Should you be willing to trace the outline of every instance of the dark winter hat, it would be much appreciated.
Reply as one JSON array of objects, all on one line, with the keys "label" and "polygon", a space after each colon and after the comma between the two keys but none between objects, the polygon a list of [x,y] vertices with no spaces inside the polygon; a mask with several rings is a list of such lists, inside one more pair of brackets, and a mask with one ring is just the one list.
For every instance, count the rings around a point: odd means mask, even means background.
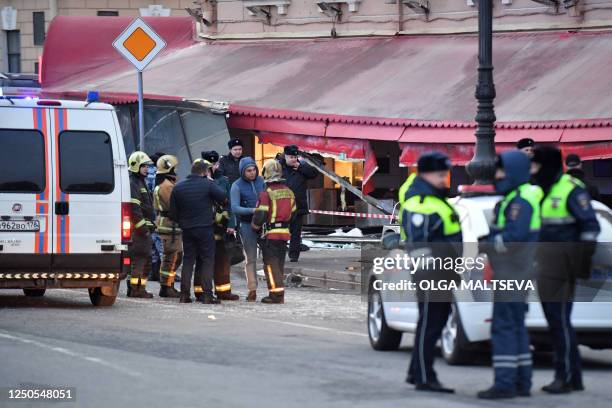
[{"label": "dark winter hat", "polygon": [[228,141],[228,148],[231,149],[236,146],[243,146],[243,144],[241,140],[237,138],[235,138]]},{"label": "dark winter hat", "polygon": [[523,138],[518,141],[516,146],[518,150],[526,147],[533,147],[535,144],[534,140],[530,138]]},{"label": "dark winter hat", "polygon": [[581,160],[579,156],[575,154],[568,154],[565,160],[566,167],[575,167],[580,165],[581,164]]},{"label": "dark winter hat", "polygon": [[451,169],[451,162],[447,156],[439,152],[432,152],[430,153],[426,153],[420,156],[417,163],[417,170],[419,173],[423,173],[439,171],[446,171]]},{"label": "dark winter hat", "polygon": [[214,163],[218,162],[219,158],[219,154],[215,151],[202,151],[201,154],[202,159],[214,164]]},{"label": "dark winter hat", "polygon": [[298,154],[299,149],[298,148],[296,145],[289,145],[284,147],[284,154],[289,155],[297,156]]}]

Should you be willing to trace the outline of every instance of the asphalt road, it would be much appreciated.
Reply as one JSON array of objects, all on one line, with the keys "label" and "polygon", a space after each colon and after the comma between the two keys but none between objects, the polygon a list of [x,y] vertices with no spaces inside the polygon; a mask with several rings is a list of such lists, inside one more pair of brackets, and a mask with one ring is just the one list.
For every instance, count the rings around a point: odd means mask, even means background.
[{"label": "asphalt road", "polygon": [[469,407],[474,406],[609,407],[612,399],[612,352],[584,350],[586,391],[565,396],[548,396],[538,390],[552,377],[550,357],[546,355],[537,356],[533,398],[491,403],[474,399],[475,392],[490,385],[492,371],[485,363],[464,367],[450,367],[439,359],[436,364],[441,381],[457,389],[456,395],[439,395],[416,392],[404,382],[412,338],[406,336],[402,349],[396,352],[375,352],[370,348],[365,331],[366,305],[357,294],[298,288],[288,290],[285,305],[248,304],[243,301],[212,306],[199,304],[181,305],[175,300],[139,300],[120,297],[112,308],[93,308],[85,290],[51,290],[41,299],[27,299],[18,291],[0,290],[0,388],[28,388],[73,387],[77,401],[64,403],[0,401],[2,407],[188,407],[388,407]]}]

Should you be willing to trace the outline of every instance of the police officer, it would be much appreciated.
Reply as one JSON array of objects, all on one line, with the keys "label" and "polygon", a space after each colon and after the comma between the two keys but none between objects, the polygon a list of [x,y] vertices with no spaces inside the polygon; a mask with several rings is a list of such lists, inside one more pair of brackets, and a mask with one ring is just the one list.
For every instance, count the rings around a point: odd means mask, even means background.
[{"label": "police officer", "polygon": [[[491,245],[486,245],[495,280],[528,280],[533,278],[532,274],[535,252],[535,244],[538,240],[541,223],[540,212],[540,201],[543,196],[541,188],[530,184],[530,158],[516,149],[502,153],[498,158],[494,184],[496,193],[505,196],[495,208],[495,218],[491,234],[485,239]],[[494,295],[493,314],[491,331],[492,351],[492,359],[494,371],[494,386],[478,393],[478,398],[487,399],[512,398],[516,396],[529,396],[531,387],[532,365],[529,337],[524,321],[527,308],[526,299],[527,291],[496,291]]]},{"label": "police officer", "polygon": [[243,156],[243,144],[241,140],[237,138],[232,138],[228,143],[229,153],[226,155],[220,158],[219,165],[219,171],[229,179],[230,185],[232,184],[241,177],[239,166],[240,161]]},{"label": "police officer", "polygon": [[529,138],[522,138],[517,142],[516,147],[517,149],[521,151],[525,154],[531,159],[532,159],[534,155],[535,143],[533,139]]},{"label": "police officer", "polygon": [[284,147],[284,154],[279,160],[282,166],[283,172],[283,177],[287,186],[293,191],[296,201],[297,209],[290,223],[290,229],[291,235],[289,247],[289,257],[291,262],[297,262],[299,258],[302,244],[302,240],[301,236],[304,216],[308,214],[307,189],[307,181],[316,177],[318,173],[316,169],[309,165],[300,161],[298,156],[299,150],[296,145],[289,145]]},{"label": "police officer", "polygon": [[[211,180],[207,178],[208,165],[200,158],[193,162],[190,175],[175,186],[172,192],[170,202],[170,217],[179,223],[182,230],[182,236],[184,255],[180,303],[191,303],[191,282],[192,272],[194,276],[194,290],[200,301],[206,304],[216,304],[221,302],[213,295],[214,262],[215,250],[213,228],[213,208],[214,202],[223,203],[227,201],[227,194]],[[202,265],[194,271],[194,264],[199,257]],[[197,290],[198,286],[202,289]]]},{"label": "police officer", "polygon": [[[239,300],[239,295],[232,293],[232,288],[230,278],[230,273],[231,269],[230,260],[226,250],[225,241],[227,234],[235,234],[235,219],[231,213],[231,206],[229,201],[225,204],[215,204],[214,209],[215,213],[214,226],[215,252],[214,274],[215,292],[217,299],[233,301]],[[215,151],[206,151],[201,153],[202,157],[209,166],[209,177],[220,187],[224,190],[229,198],[231,186],[227,177],[224,176],[219,169],[219,154]]]},{"label": "police officer", "polygon": [[541,203],[542,226],[538,251],[538,291],[542,307],[548,323],[555,356],[555,377],[552,383],[542,388],[546,392],[556,394],[583,390],[581,367],[581,360],[574,330],[571,323],[571,316],[576,278],[590,278],[592,256],[595,252],[597,236],[601,230],[590,202],[590,198],[582,182],[567,174],[563,174],[561,151],[553,147],[540,147],[535,150],[534,161],[538,169],[535,178],[544,191],[544,197]]},{"label": "police officer", "polygon": [[567,168],[566,173],[584,183],[591,199],[601,201],[601,197],[598,188],[593,184],[587,181],[585,173],[582,167],[582,162],[580,157],[576,154],[568,154],[565,159],[565,164]]},{"label": "police officer", "polygon": [[163,251],[160,272],[160,297],[176,298],[181,297],[179,293],[174,287],[174,282],[176,274],[176,270],[180,267],[183,255],[181,237],[181,230],[176,222],[169,218],[170,202],[171,193],[177,181],[177,176],[175,171],[178,165],[178,160],[175,156],[169,155],[162,155],[157,162],[157,175],[156,179],[157,185],[154,191],[154,205],[158,213],[156,223],[158,233],[162,242]]},{"label": "police officer", "polygon": [[398,192],[398,200],[400,207],[402,206],[406,199],[406,194],[414,181],[417,175],[417,173],[416,172],[412,172],[401,186]]},{"label": "police officer", "polygon": [[264,164],[262,175],[266,183],[266,189],[259,194],[259,199],[252,220],[252,227],[256,230],[261,230],[263,225],[263,233],[258,241],[262,251],[265,273],[269,291],[269,295],[261,300],[262,303],[274,304],[284,304],[284,267],[287,242],[290,238],[289,223],[293,214],[296,210],[296,200],[293,192],[284,182],[282,175],[282,166],[277,160],[269,160]]},{"label": "police officer", "polygon": [[134,231],[129,249],[132,268],[129,279],[128,296],[140,298],[153,298],[152,294],[146,291],[146,282],[151,270],[151,251],[152,245],[151,234],[155,229],[152,193],[148,190],[145,180],[152,162],[145,152],[136,151],[130,155],[128,162],[128,168],[130,175],[131,208],[132,212],[131,220]]},{"label": "police officer", "polygon": [[[414,179],[406,194],[406,199],[400,211],[401,238],[407,250],[411,252],[411,256],[417,252],[426,253],[430,256],[443,259],[449,256],[455,258],[460,254],[459,249],[462,239],[461,229],[458,216],[454,208],[447,200],[448,195],[447,180],[451,166],[448,157],[438,152],[423,154],[418,161],[417,168],[418,174]],[[451,311],[452,294],[445,292],[418,292],[419,314],[412,357],[408,373],[407,382],[414,384],[417,391],[426,391],[452,393],[454,390],[444,387],[438,380],[433,367],[435,346],[447,321]],[[413,277],[418,286],[421,280],[443,279],[455,280],[459,277],[454,271],[434,270],[416,271]]]}]

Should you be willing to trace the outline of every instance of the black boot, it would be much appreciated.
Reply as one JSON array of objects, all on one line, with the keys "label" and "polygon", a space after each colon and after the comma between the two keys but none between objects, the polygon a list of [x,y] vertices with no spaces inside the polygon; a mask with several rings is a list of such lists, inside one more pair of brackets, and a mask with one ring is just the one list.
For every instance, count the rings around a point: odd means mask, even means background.
[{"label": "black boot", "polygon": [[267,296],[263,298],[262,297],[261,303],[268,304],[284,304],[284,292],[281,294],[271,293]]},{"label": "black boot", "polygon": [[187,294],[181,293],[179,303],[192,303],[193,301],[191,297],[190,298],[190,294],[186,293]]},{"label": "black boot", "polygon": [[180,296],[180,292],[179,292],[172,286],[168,286],[162,285],[159,292],[159,296],[165,298],[179,298]]},{"label": "black boot", "polygon": [[572,380],[572,390],[575,391],[584,391],[585,389],[582,379],[578,379],[580,380]]},{"label": "black boot", "polygon": [[126,281],[127,287],[127,297],[131,297],[131,290],[132,290],[130,282],[130,278],[128,277]]},{"label": "black boot", "polygon": [[221,300],[232,301],[236,301],[240,299],[239,295],[231,293],[231,291],[227,291],[225,292],[217,292],[216,295],[217,299]]},{"label": "black boot", "polygon": [[497,399],[503,399],[514,398],[517,394],[513,391],[500,389],[493,386],[486,390],[478,392],[477,397],[480,399],[488,399],[492,400]]},{"label": "black boot", "polygon": [[206,294],[204,294],[202,300],[200,301],[204,304],[220,304],[221,302],[220,300],[216,298],[212,295]]},{"label": "black boot", "polygon": [[132,285],[131,291],[129,297],[136,298],[150,299],[153,298],[153,294],[150,293],[146,291],[145,287],[141,285]]},{"label": "black boot", "polygon": [[572,390],[572,384],[564,381],[560,379],[556,379],[550,384],[543,387],[542,386],[542,390],[548,393],[553,394],[561,394],[570,393]]},{"label": "black boot", "polygon": [[443,393],[454,393],[454,390],[449,388],[444,387],[440,382],[436,380],[437,381],[431,381],[427,383],[417,383],[414,388],[418,391],[423,391]]}]

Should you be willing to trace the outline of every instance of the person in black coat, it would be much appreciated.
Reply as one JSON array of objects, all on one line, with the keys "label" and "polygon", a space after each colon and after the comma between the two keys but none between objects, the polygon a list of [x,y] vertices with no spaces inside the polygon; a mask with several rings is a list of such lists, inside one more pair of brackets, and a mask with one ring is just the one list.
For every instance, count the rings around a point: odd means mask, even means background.
[{"label": "person in black coat", "polygon": [[585,184],[586,189],[590,196],[593,200],[600,201],[601,197],[598,188],[594,185],[586,180],[586,176],[582,168],[582,164],[581,159],[578,155],[574,154],[570,154],[566,156],[565,162],[567,169],[566,173],[573,177],[577,178]]},{"label": "person in black coat", "polygon": [[220,157],[218,171],[229,179],[230,185],[235,181],[241,177],[239,166],[240,161],[243,156],[243,144],[240,139],[234,138],[228,142],[229,153],[227,155]]},{"label": "person in black coat", "polygon": [[288,253],[291,262],[297,262],[300,254],[302,225],[303,225],[303,216],[308,214],[307,189],[307,180],[315,178],[318,174],[317,170],[311,166],[300,161],[298,155],[299,148],[295,145],[284,146],[284,154],[279,160],[283,168],[283,177],[286,181],[286,185],[292,190],[295,196],[297,209],[290,223],[290,228],[291,236]]}]

